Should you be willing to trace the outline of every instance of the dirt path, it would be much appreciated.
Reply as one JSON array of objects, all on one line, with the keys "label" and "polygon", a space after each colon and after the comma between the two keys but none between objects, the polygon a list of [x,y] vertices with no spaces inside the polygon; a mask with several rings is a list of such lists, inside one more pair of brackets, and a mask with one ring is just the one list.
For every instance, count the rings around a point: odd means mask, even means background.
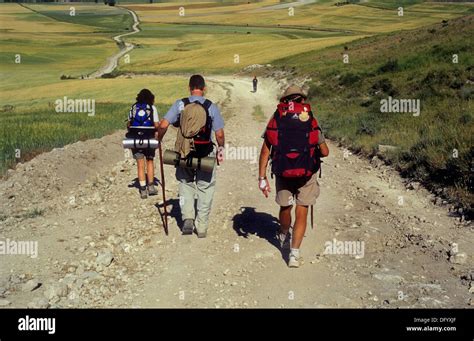
[{"label": "dirt path", "polygon": [[[256,160],[266,119],[272,113],[283,84],[269,79],[260,79],[258,94],[251,93],[251,80],[229,76],[209,77],[209,97],[218,103],[225,116],[229,159],[218,169],[218,181],[208,239],[180,235],[177,187],[172,167],[166,166],[167,192],[171,213],[170,236],[165,236],[157,209],[161,197],[140,200],[134,185],[135,163],[121,147],[122,131],[99,139],[76,143],[41,155],[9,172],[8,178],[0,183],[0,242],[30,241],[38,244],[38,256],[33,258],[23,255],[0,255],[0,306],[29,307],[368,307],[466,307],[473,304],[473,227],[449,217],[446,207],[434,206],[432,196],[415,184],[406,186],[398,175],[375,159],[370,162],[350,154],[330,143],[331,155],[324,163],[320,198],[316,206],[316,229],[308,229],[302,250],[306,265],[299,269],[288,269],[274,238],[278,208],[272,198],[265,199],[256,188],[257,165]],[[124,47],[88,78],[97,78],[114,70],[120,58],[133,48],[133,44],[123,42],[122,37],[139,32],[137,15],[130,11],[134,19],[133,32],[115,36],[114,40]],[[326,242],[363,242],[363,252],[357,256],[345,254],[327,254]],[[246,160],[236,160],[232,151],[247,151]],[[170,131],[165,139],[167,148],[173,145],[174,132]],[[260,106],[267,117],[254,116],[255,106]]]},{"label": "dirt path", "polygon": [[134,21],[132,27],[132,31],[114,36],[113,39],[118,45],[120,50],[116,53],[107,59],[106,64],[94,72],[84,78],[88,79],[101,78],[104,74],[108,74],[115,70],[118,65],[118,61],[135,47],[134,44],[127,42],[123,41],[124,37],[135,34],[140,32],[139,25],[140,23],[138,17],[135,12],[126,8],[122,8],[130,13]]},{"label": "dirt path", "polygon": [[[179,216],[176,181],[172,167],[166,166],[168,204],[172,214],[169,236],[165,236],[156,206],[162,197],[152,197],[142,201],[133,185],[136,172],[134,163],[121,148],[122,131],[100,139],[80,142],[41,155],[9,172],[8,178],[0,183],[0,241],[38,241],[38,258],[30,258],[24,255],[0,255],[0,305],[20,307],[136,307],[466,307],[473,300],[468,286],[473,279],[473,228],[449,216],[446,207],[435,206],[430,195],[423,189],[408,190],[397,174],[375,160],[371,162],[346,153],[330,142],[331,153],[324,164],[320,198],[315,208],[316,228],[308,229],[302,248],[305,264],[299,269],[289,269],[273,238],[276,228],[277,207],[272,198],[265,199],[256,188],[257,164],[247,160],[227,160],[218,170],[217,186],[208,238],[198,240],[196,236],[181,236],[176,220]],[[259,150],[265,121],[253,117],[254,106],[260,105],[267,116],[272,114],[281,85],[272,80],[261,79],[258,94],[251,93],[251,79],[209,76],[209,97],[220,105],[226,118],[226,136],[229,147],[250,147]],[[338,241],[364,241],[364,256],[325,254],[325,242]],[[458,243],[459,253],[449,261],[449,252],[453,243]],[[32,292],[25,284],[31,280],[43,284]],[[174,131],[170,131],[165,139],[168,148],[173,145]]]}]

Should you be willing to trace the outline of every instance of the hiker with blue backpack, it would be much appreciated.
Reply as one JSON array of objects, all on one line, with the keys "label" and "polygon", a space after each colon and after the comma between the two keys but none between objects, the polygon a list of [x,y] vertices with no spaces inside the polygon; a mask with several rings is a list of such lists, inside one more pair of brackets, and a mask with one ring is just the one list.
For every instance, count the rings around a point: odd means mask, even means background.
[{"label": "hiker with blue backpack", "polygon": [[[159,119],[158,112],[154,104],[155,97],[151,91],[147,89],[142,89],[138,94],[136,98],[136,103],[132,105],[128,116],[127,125],[127,132],[126,137],[135,141],[141,142],[146,140],[149,141],[157,136],[157,131],[159,124]],[[148,195],[157,195],[158,192],[154,185],[154,166],[155,148],[145,148],[141,145],[136,148],[131,148],[133,156],[137,161],[137,168],[139,187],[139,191],[141,199],[146,199]]]},{"label": "hiker with blue backpack", "polygon": [[[282,96],[275,112],[269,122],[263,135],[264,141],[262,145],[259,162],[259,188],[267,198],[271,190],[266,174],[268,161],[271,160],[271,174],[275,175],[276,201],[280,208],[279,217],[280,229],[276,235],[282,249],[290,250],[288,264],[289,268],[298,268],[302,263],[300,248],[306,230],[308,209],[311,205],[311,225],[313,214],[312,210],[320,191],[316,173],[320,171],[321,157],[329,156],[329,150],[320,127],[311,110],[310,104],[304,102],[307,98],[302,89],[296,86],[290,86]],[[295,213],[296,217],[293,226],[291,216],[293,205],[296,205]]]}]

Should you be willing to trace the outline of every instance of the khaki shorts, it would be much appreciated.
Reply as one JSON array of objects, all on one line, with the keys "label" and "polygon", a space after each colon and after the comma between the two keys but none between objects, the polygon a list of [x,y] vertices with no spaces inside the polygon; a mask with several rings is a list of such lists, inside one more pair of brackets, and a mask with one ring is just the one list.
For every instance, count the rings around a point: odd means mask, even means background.
[{"label": "khaki shorts", "polygon": [[314,205],[320,193],[319,183],[317,181],[317,173],[315,173],[307,182],[305,178],[298,178],[292,179],[279,177],[277,176],[275,181],[276,193],[276,201],[279,206],[291,206],[295,204],[297,205],[306,206]]}]

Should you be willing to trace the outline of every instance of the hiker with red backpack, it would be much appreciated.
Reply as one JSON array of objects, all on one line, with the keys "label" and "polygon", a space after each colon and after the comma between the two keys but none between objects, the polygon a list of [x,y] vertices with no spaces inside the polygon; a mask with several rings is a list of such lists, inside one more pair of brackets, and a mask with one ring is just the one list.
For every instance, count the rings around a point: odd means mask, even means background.
[{"label": "hiker with red backpack", "polygon": [[[127,122],[127,133],[125,137],[138,140],[151,139],[155,137],[159,122],[158,112],[154,104],[155,97],[151,91],[147,89],[142,89],[136,97],[136,102],[130,109]],[[132,148],[133,157],[137,160],[137,169],[140,195],[142,199],[146,199],[148,194],[157,196],[158,192],[154,185],[154,165],[155,149],[147,148]]]},{"label": "hiker with red backpack", "polygon": [[[288,266],[292,268],[298,268],[302,263],[300,252],[300,247],[306,230],[308,209],[314,205],[320,192],[317,180],[317,172],[320,171],[321,157],[329,156],[329,150],[322,132],[311,110],[310,104],[304,102],[307,98],[302,89],[296,86],[290,86],[282,96],[275,112],[267,125],[264,135],[264,140],[261,150],[259,162],[259,188],[267,198],[270,191],[270,185],[266,175],[268,160],[271,159],[271,172],[275,175],[276,201],[280,208],[279,217],[280,229],[277,235],[281,248],[290,250]],[[293,228],[291,213],[294,204],[296,204],[295,217]],[[292,226],[293,235],[289,232]]]},{"label": "hiker with red backpack", "polygon": [[[177,100],[170,109],[160,123],[158,131],[158,141],[162,140],[170,124],[178,128],[175,149],[181,159],[186,160],[188,165],[192,164],[193,159],[201,159],[207,157],[217,157],[219,163],[223,162],[223,153],[225,141],[224,134],[224,121],[217,106],[203,96],[206,90],[205,79],[200,75],[192,75],[189,81],[190,96]],[[194,230],[199,238],[205,238],[207,234],[209,216],[212,204],[215,189],[216,177],[216,167],[214,166],[211,171],[181,167],[176,167],[176,177],[179,182],[179,199],[183,223],[182,234],[187,235],[192,234]],[[212,139],[212,131],[214,133],[217,144],[217,149]],[[195,195],[197,195],[197,215],[195,211]]]}]

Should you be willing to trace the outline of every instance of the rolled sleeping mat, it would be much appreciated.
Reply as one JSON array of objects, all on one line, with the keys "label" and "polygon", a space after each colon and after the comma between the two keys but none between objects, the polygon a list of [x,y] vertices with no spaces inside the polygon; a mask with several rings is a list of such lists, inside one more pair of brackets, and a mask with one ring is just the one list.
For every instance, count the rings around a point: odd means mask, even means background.
[{"label": "rolled sleeping mat", "polygon": [[164,164],[173,165],[177,167],[181,167],[186,168],[201,170],[205,172],[212,172],[214,168],[216,160],[215,157],[192,158],[182,159],[178,153],[172,150],[164,150],[163,161]]},{"label": "rolled sleeping mat", "polygon": [[154,149],[158,148],[159,144],[159,141],[155,139],[151,138],[152,139],[144,138],[146,139],[137,138],[135,139],[131,138],[127,138],[122,141],[123,147],[123,148],[128,149]]}]

